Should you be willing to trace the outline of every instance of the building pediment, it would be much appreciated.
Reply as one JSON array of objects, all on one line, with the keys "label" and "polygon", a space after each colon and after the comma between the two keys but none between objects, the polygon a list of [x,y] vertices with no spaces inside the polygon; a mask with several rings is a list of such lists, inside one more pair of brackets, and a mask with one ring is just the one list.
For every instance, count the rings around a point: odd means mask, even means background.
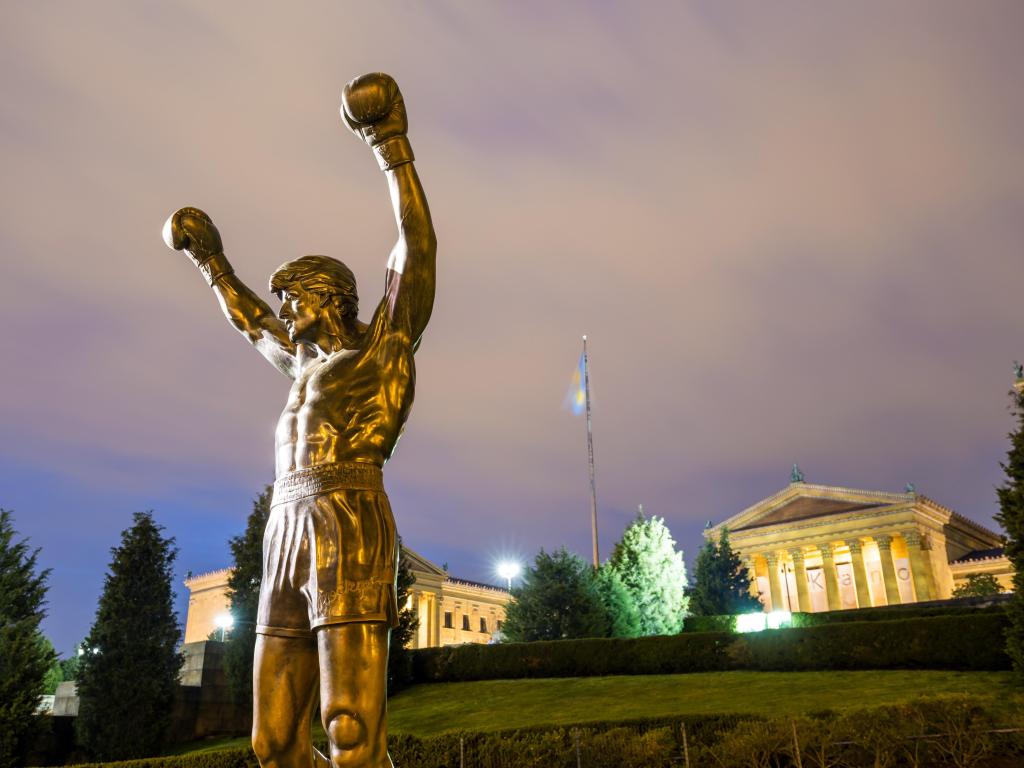
[{"label": "building pediment", "polygon": [[447,578],[448,574],[444,570],[421,555],[403,544],[402,549],[405,555],[409,567],[415,574],[419,574],[435,576],[443,580]]},{"label": "building pediment", "polygon": [[708,534],[716,537],[725,526],[732,532],[738,532],[778,525],[783,525],[820,518],[833,518],[912,503],[917,499],[914,493],[892,493],[861,490],[796,482],[779,492],[752,505],[738,514],[709,529]]}]

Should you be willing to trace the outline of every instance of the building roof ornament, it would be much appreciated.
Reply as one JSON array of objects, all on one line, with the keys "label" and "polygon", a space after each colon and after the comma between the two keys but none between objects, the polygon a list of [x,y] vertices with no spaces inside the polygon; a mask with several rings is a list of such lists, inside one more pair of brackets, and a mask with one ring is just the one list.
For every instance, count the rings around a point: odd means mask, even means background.
[{"label": "building roof ornament", "polygon": [[790,483],[801,483],[805,482],[805,475],[800,469],[797,463],[793,463],[791,472]]},{"label": "building roof ornament", "polygon": [[1018,361],[1014,359],[1013,365],[1015,380],[1018,382],[1024,381],[1024,366]]}]

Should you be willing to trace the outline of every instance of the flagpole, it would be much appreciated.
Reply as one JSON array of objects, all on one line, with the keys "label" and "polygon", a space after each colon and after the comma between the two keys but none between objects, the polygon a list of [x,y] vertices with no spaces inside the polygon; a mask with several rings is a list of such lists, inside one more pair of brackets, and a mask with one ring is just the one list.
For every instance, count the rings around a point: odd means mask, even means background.
[{"label": "flagpole", "polygon": [[589,362],[587,352],[587,336],[583,335],[584,386],[585,396],[588,454],[589,472],[591,491],[591,512],[593,555],[593,565],[596,571],[599,567],[599,553],[597,519],[597,508],[595,470],[593,444],[590,394],[589,383]]}]

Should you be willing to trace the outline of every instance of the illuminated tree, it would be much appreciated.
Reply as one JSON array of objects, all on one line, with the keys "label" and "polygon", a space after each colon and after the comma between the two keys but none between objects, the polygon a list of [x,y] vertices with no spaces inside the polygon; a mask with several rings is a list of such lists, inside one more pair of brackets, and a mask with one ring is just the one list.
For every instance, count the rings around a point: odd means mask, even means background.
[{"label": "illuminated tree", "polygon": [[732,615],[764,609],[761,602],[749,594],[750,574],[731,547],[727,528],[723,528],[719,541],[708,540],[699,553],[695,564],[693,585],[686,591],[689,597],[689,611],[697,616]]},{"label": "illuminated tree", "polygon": [[102,761],[131,759],[157,755],[164,747],[182,659],[176,648],[180,635],[171,583],[177,550],[173,538],[164,537],[151,512],[133,514],[134,525],[123,532],[120,545],[111,550],[113,556],[105,581],[94,624],[84,642],[77,683],[80,703],[76,729],[79,744]]},{"label": "illuminated tree", "polygon": [[688,602],[684,592],[686,584],[686,572],[682,553],[676,550],[675,543],[663,519],[656,516],[645,518],[640,514],[626,529],[620,541],[615,547],[607,565],[619,578],[632,598],[640,619],[640,635],[676,634],[680,631]]},{"label": "illuminated tree", "polygon": [[1001,465],[1006,477],[1005,483],[997,489],[1000,508],[996,518],[1006,532],[1005,551],[1015,570],[1013,581],[1014,594],[1008,607],[1010,626],[1007,632],[1007,650],[1019,679],[1024,681],[1024,391],[1018,391],[1013,394],[1012,410],[1017,422],[1016,429],[1009,434],[1010,443],[1006,463]]},{"label": "illuminated tree", "polygon": [[273,487],[269,485],[253,500],[252,509],[248,517],[245,532],[230,539],[229,546],[233,556],[233,567],[228,579],[227,593],[233,625],[228,635],[225,650],[225,669],[234,700],[238,704],[247,706],[252,700],[253,659],[256,639],[255,628],[263,563],[262,558],[262,542],[270,511]]},{"label": "illuminated tree", "polygon": [[551,554],[541,550],[523,575],[521,585],[511,590],[512,602],[508,605],[502,632],[507,641],[515,642],[608,636],[611,631],[611,620],[601,598],[593,569],[580,558],[563,548]]},{"label": "illuminated tree", "polygon": [[37,571],[38,550],[30,551],[25,540],[15,542],[11,511],[0,509],[0,767],[5,768],[19,764],[34,735],[38,721],[36,710],[44,690],[47,675],[55,659],[52,647],[39,631],[39,625],[43,617],[49,570]]}]

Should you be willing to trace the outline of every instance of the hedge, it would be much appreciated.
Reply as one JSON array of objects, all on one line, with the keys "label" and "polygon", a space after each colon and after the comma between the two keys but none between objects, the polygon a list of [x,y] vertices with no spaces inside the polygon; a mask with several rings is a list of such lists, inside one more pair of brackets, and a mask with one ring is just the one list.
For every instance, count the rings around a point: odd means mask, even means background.
[{"label": "hedge", "polygon": [[[966,598],[954,601],[943,601],[939,604],[918,604],[876,607],[811,613],[795,612],[791,618],[791,626],[798,627],[816,626],[835,623],[871,621],[884,621],[941,616],[1005,612],[1005,605],[1001,602],[993,602],[993,598]],[[684,619],[683,632],[722,632],[734,630],[736,617],[732,615],[715,615],[711,616],[689,616]]]},{"label": "hedge", "polygon": [[1007,623],[1005,612],[976,612],[969,615],[940,616],[892,621],[850,622],[740,634],[709,632],[627,639],[587,639],[489,645],[469,645],[422,649],[413,652],[413,678],[416,683],[497,679],[599,676],[621,674],[669,674],[737,670],[788,671],[804,670],[913,669],[1002,670],[1011,668],[1002,637]]}]

